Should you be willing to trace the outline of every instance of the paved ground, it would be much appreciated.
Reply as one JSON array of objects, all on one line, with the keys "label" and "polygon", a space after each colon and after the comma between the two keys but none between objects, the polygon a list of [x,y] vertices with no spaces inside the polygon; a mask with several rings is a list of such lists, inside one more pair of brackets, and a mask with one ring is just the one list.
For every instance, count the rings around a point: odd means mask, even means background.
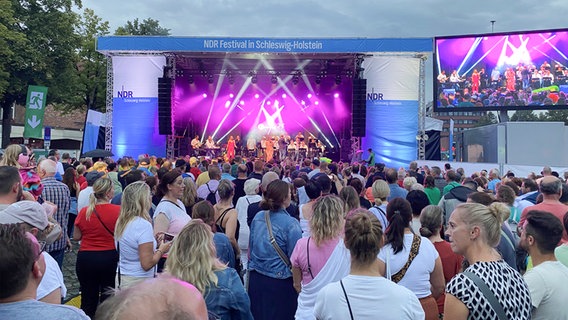
[{"label": "paved ground", "polygon": [[64,281],[67,288],[67,295],[64,301],[67,301],[73,298],[79,294],[79,283],[76,276],[75,268],[77,253],[79,245],[76,241],[72,241],[73,246],[73,250],[70,252],[66,252],[64,257],[63,270]]}]

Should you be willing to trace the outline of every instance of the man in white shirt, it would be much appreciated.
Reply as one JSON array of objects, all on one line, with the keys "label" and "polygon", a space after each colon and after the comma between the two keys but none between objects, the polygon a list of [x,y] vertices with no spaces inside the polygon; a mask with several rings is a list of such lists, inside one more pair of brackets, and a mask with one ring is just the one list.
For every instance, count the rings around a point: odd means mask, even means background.
[{"label": "man in white shirt", "polygon": [[56,161],[57,169],[57,173],[59,173],[62,177],[64,173],[64,168],[62,163],[60,162],[61,156],[60,151],[56,149],[53,149],[49,151],[48,156],[51,157],[51,156],[55,157]]},{"label": "man in white shirt", "polygon": [[554,253],[555,248],[560,240],[564,229],[562,224],[558,218],[549,212],[533,210],[529,212],[521,232],[520,245],[523,249],[527,250],[532,260],[534,267],[525,274],[524,277],[530,291],[533,308],[532,315],[532,319],[568,319],[568,310],[565,306],[566,301],[568,301],[568,268],[556,260]]}]

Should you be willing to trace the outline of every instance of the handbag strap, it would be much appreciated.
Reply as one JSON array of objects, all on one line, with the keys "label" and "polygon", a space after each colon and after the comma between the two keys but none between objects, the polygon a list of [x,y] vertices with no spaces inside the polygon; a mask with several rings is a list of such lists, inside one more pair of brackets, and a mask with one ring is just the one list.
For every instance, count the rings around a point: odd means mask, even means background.
[{"label": "handbag strap", "polygon": [[122,288],[121,287],[121,275],[120,258],[120,243],[118,239],[117,241],[117,245],[118,259],[117,267],[118,275],[118,289]]},{"label": "handbag strap", "polygon": [[344,295],[346,299],[347,304],[349,311],[351,320],[354,320],[353,314],[348,297],[343,283],[341,279],[340,282]]},{"label": "handbag strap", "polygon": [[306,249],[307,251],[307,268],[309,272],[313,280],[314,278],[311,268],[309,254],[309,248],[310,238],[312,237],[308,237]]},{"label": "handbag strap", "polygon": [[93,212],[100,222],[104,228],[108,231],[110,235],[114,238],[114,232],[111,231],[104,223],[100,217],[95,207],[93,211]]},{"label": "handbag strap", "polygon": [[273,234],[272,227],[270,219],[270,215],[269,211],[265,211],[265,219],[268,230],[270,243],[271,243],[274,248],[281,259],[290,270],[292,267],[291,263],[289,259],[284,253],[277,243],[275,239]]},{"label": "handbag strap", "polygon": [[502,305],[499,302],[497,298],[494,293],[490,289],[483,279],[482,279],[477,275],[469,271],[464,271],[463,274],[468,278],[473,281],[478,288],[479,288],[483,295],[488,301],[492,308],[497,313],[498,319],[503,320],[508,319]]},{"label": "handbag strap", "polygon": [[391,278],[393,282],[397,283],[402,280],[402,279],[407,271],[412,262],[419,252],[420,242],[421,244],[421,238],[418,236],[414,234],[410,252],[409,257],[406,263],[401,270],[394,274]]}]

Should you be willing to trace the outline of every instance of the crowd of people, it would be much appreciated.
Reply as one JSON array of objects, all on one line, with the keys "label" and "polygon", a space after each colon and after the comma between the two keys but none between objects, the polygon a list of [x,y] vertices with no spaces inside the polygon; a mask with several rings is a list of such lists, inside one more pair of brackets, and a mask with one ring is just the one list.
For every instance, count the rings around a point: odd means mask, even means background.
[{"label": "crowd of people", "polygon": [[[380,162],[374,165],[306,159],[299,165],[288,157],[281,161],[236,156],[231,162],[192,157],[166,159],[142,155],[137,159],[73,159],[54,150],[36,163],[32,151],[22,144],[7,147],[0,164],[0,307],[1,319],[134,319],[441,319],[568,319],[568,309],[561,307],[568,297],[568,184],[547,166],[541,174],[520,178],[509,172],[502,176],[497,168],[469,173],[460,168],[419,166],[413,161],[405,168],[389,168]],[[73,244],[72,239],[80,242],[75,268],[81,291],[80,309],[60,304],[67,296],[61,269],[65,252]]]}]

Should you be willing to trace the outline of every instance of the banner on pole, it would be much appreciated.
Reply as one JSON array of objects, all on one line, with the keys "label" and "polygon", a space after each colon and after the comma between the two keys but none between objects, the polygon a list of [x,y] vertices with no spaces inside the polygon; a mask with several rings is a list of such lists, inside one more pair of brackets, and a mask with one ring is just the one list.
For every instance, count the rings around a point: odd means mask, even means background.
[{"label": "banner on pole", "polygon": [[27,94],[26,107],[24,122],[25,123],[23,137],[26,138],[36,138],[41,139],[42,137],[43,121],[46,103],[48,88],[41,86],[29,86]]}]

